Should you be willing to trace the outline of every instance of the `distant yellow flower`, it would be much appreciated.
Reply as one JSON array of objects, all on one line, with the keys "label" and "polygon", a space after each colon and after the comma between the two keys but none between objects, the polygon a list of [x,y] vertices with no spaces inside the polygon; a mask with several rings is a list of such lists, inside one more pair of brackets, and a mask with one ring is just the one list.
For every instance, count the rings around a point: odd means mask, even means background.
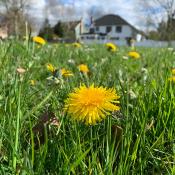
[{"label": "distant yellow flower", "polygon": [[88,73],[89,71],[88,66],[84,64],[80,64],[78,67],[79,71],[83,73]]},{"label": "distant yellow flower", "polygon": [[172,74],[175,75],[175,68],[172,69]]},{"label": "distant yellow flower", "polygon": [[73,43],[72,46],[76,48],[81,48],[81,44],[79,43]]},{"label": "distant yellow flower", "polygon": [[112,52],[116,52],[117,50],[117,46],[115,44],[111,43],[106,43],[106,45],[105,45],[107,49],[108,50]]},{"label": "distant yellow flower", "polygon": [[37,49],[40,49],[41,47],[41,45],[37,45]]},{"label": "distant yellow flower", "polygon": [[36,81],[34,80],[30,80],[30,83],[33,87],[36,83]]},{"label": "distant yellow flower", "polygon": [[46,42],[42,37],[36,36],[34,38],[33,36],[33,41],[37,43],[42,45],[46,44]]},{"label": "distant yellow flower", "polygon": [[175,76],[173,76],[167,79],[170,80],[168,81],[175,82]]},{"label": "distant yellow flower", "polygon": [[62,68],[61,70],[61,74],[64,78],[65,77],[73,76],[73,73],[71,71],[67,70],[64,68]]},{"label": "distant yellow flower", "polygon": [[110,112],[119,110],[120,108],[118,105],[119,101],[117,100],[120,98],[116,93],[116,92],[113,88],[109,89],[102,87],[94,87],[94,85],[89,86],[91,87],[87,87],[84,85],[77,88],[75,88],[73,93],[70,93],[68,98],[65,102],[65,109],[70,117],[71,117],[76,120],[85,122],[86,124],[93,125],[105,118],[106,118],[106,116],[110,114]]},{"label": "distant yellow flower", "polygon": [[52,72],[53,73],[54,73],[56,69],[52,64],[48,63],[46,66],[48,71]]},{"label": "distant yellow flower", "polygon": [[134,51],[130,51],[128,54],[128,56],[134,59],[139,59],[140,58],[140,54],[138,52]]}]

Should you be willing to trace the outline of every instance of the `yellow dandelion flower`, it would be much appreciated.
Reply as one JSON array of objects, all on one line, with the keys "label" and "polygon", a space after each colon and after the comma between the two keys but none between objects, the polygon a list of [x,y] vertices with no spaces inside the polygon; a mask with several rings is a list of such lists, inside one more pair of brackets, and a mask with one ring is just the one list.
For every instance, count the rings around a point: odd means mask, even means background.
[{"label": "yellow dandelion flower", "polygon": [[30,85],[34,86],[36,83],[36,81],[34,80],[30,80]]},{"label": "yellow dandelion flower", "polygon": [[168,81],[175,82],[175,76],[173,76],[167,79],[170,80]]},{"label": "yellow dandelion flower", "polygon": [[106,43],[105,45],[107,49],[108,50],[112,52],[116,52],[117,50],[117,46],[115,44],[111,43]]},{"label": "yellow dandelion flower", "polygon": [[172,74],[175,75],[175,68],[172,69]]},{"label": "yellow dandelion flower", "polygon": [[109,89],[102,87],[94,87],[94,85],[89,86],[91,87],[87,87],[84,85],[77,88],[75,88],[74,92],[69,94],[68,98],[65,102],[65,109],[70,117],[71,117],[76,120],[85,122],[86,124],[93,125],[105,118],[106,116],[110,114],[110,112],[119,110],[120,108],[117,104],[119,103],[118,99],[120,98],[116,93],[116,92],[113,88]]},{"label": "yellow dandelion flower", "polygon": [[53,73],[54,73],[56,69],[52,64],[48,63],[46,66],[48,71],[52,72]]},{"label": "yellow dandelion flower", "polygon": [[78,67],[79,71],[83,73],[88,73],[89,71],[88,66],[84,64],[80,64]]},{"label": "yellow dandelion flower", "polygon": [[61,70],[61,74],[64,78],[65,77],[73,76],[73,73],[71,71],[67,70],[64,68],[62,68]]},{"label": "yellow dandelion flower", "polygon": [[73,43],[72,46],[76,48],[81,48],[81,44],[79,43]]},{"label": "yellow dandelion flower", "polygon": [[139,59],[140,58],[140,54],[138,52],[134,51],[130,51],[128,54],[128,56],[134,59]]},{"label": "yellow dandelion flower", "polygon": [[36,36],[34,38],[33,36],[33,41],[36,43],[43,45],[47,43],[46,42],[42,37]]}]

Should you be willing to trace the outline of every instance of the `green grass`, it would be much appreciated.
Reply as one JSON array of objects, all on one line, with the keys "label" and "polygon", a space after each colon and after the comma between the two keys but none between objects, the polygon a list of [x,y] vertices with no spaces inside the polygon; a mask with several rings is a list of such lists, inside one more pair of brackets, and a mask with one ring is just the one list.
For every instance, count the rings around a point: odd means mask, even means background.
[{"label": "green grass", "polygon": [[[167,79],[171,76],[171,70],[175,65],[175,57],[174,53],[166,48],[153,49],[149,48],[137,48],[137,51],[142,55],[140,60],[127,59],[123,59],[131,48],[120,48],[118,52],[114,53],[109,53],[103,45],[91,46],[84,45],[83,48],[77,49],[61,44],[55,45],[46,45],[42,48],[38,48],[33,43],[29,43],[16,41],[7,41],[0,44],[0,155],[0,174],[4,175],[13,174],[32,175],[57,174],[62,175],[66,174],[111,175],[127,175],[175,174],[175,117],[174,113],[175,109],[175,84]],[[120,104],[121,108],[120,112],[111,114],[103,121],[93,126],[88,126],[72,120],[63,112],[64,102],[70,92],[76,87],[83,83],[89,85],[93,83],[97,86],[114,87],[120,96]],[[37,139],[35,133],[31,130],[37,123],[42,114],[47,111],[52,111],[60,122],[59,126],[47,125],[44,130],[45,143],[36,148],[35,143]],[[64,67],[72,71],[75,75],[67,79],[61,77],[57,83],[54,79],[48,80],[47,78],[53,75],[45,69],[47,63],[51,63],[59,69]],[[90,75],[87,77],[79,73],[77,66],[81,63],[87,64],[90,70]],[[27,70],[22,76],[16,70],[20,66]],[[30,80],[36,80],[36,86],[30,85]],[[115,134],[116,130],[120,133]]]}]

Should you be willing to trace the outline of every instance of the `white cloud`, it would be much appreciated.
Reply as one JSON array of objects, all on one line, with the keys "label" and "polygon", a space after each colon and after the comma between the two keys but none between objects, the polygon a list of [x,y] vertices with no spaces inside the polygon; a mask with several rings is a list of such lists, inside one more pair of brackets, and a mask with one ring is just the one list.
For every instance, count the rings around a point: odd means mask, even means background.
[{"label": "white cloud", "polygon": [[[32,14],[36,18],[42,18],[44,19],[48,14],[48,16],[51,21],[51,23],[54,23],[61,19],[64,20],[72,20],[79,19],[82,17],[87,19],[90,15],[90,8],[98,11],[101,14],[117,14],[119,15],[131,24],[137,27],[138,28],[142,28],[144,27],[146,23],[145,16],[145,11],[141,12],[138,8],[138,0],[100,0],[102,1],[96,0],[63,0],[59,1],[62,3],[55,4],[57,0],[47,0],[47,6],[45,0],[31,0],[33,5],[34,5],[36,12],[37,13],[33,13],[33,9]],[[157,14],[156,14],[160,20],[162,16]],[[154,8],[157,8],[156,4]],[[161,14],[160,10],[158,14]]]}]

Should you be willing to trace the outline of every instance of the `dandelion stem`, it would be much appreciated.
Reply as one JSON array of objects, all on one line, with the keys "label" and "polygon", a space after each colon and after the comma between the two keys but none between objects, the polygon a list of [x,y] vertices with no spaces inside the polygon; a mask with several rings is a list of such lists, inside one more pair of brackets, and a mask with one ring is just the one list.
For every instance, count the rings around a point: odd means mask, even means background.
[{"label": "dandelion stem", "polygon": [[13,157],[13,168],[16,169],[17,155],[18,148],[19,142],[19,127],[21,115],[20,107],[21,105],[21,96],[20,98],[21,94],[21,86],[19,85],[18,97],[18,101],[17,106],[18,104],[17,113],[17,117],[16,126],[15,141],[15,145]]}]

